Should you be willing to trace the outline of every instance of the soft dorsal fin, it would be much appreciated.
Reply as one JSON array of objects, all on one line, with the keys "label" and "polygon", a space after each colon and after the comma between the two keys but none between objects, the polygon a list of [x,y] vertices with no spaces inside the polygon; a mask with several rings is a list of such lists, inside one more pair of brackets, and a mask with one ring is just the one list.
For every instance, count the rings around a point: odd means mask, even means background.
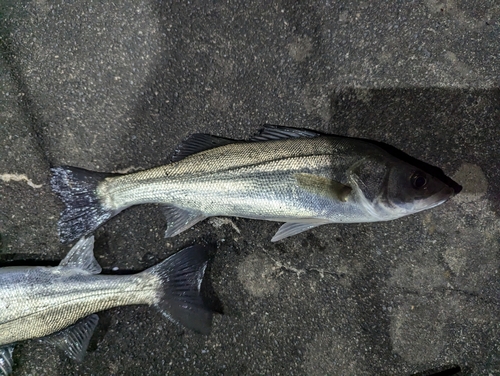
[{"label": "soft dorsal fin", "polygon": [[272,141],[284,139],[299,138],[314,138],[320,136],[319,133],[303,129],[290,128],[286,127],[277,126],[269,125],[264,125],[263,129],[262,129],[255,135],[249,141]]},{"label": "soft dorsal fin", "polygon": [[166,238],[175,236],[188,229],[197,223],[205,219],[207,217],[199,211],[194,210],[179,208],[175,206],[167,205],[162,205],[162,210],[167,220],[167,229],[165,233]]},{"label": "soft dorsal fin", "polygon": [[171,159],[173,163],[174,162],[181,160],[189,156],[197,153],[203,151],[226,145],[233,143],[238,142],[224,138],[210,135],[206,134],[198,133],[190,136],[179,145],[175,151]]},{"label": "soft dorsal fin", "polygon": [[12,372],[13,360],[12,356],[14,348],[14,346],[12,345],[6,345],[8,346],[1,347],[0,350],[0,376],[7,376],[11,374]]},{"label": "soft dorsal fin", "polygon": [[93,334],[94,330],[98,323],[99,319],[95,313],[82,319],[76,323],[61,331],[42,339],[42,341],[49,343],[63,350],[67,356],[76,361],[81,362],[85,355],[88,345]]},{"label": "soft dorsal fin", "polygon": [[89,238],[82,237],[71,249],[64,259],[60,262],[59,266],[64,267],[73,268],[77,268],[91,273],[92,274],[99,274],[102,270],[101,266],[98,263],[94,256],[93,252],[94,240],[94,236],[87,237]]},{"label": "soft dorsal fin", "polygon": [[306,173],[297,173],[295,175],[298,185],[304,189],[319,195],[332,198],[337,201],[343,202],[347,201],[348,197],[352,190],[352,188],[339,182],[320,176],[312,174]]}]

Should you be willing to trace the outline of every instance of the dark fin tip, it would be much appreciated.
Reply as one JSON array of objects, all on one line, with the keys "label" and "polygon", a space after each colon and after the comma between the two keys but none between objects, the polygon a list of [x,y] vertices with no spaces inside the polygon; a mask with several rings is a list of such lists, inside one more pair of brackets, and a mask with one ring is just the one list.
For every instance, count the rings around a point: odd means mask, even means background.
[{"label": "dark fin tip", "polygon": [[162,313],[173,321],[182,325],[199,333],[206,334],[210,333],[213,313],[206,305],[201,297],[200,290],[205,271],[208,261],[208,249],[199,245],[195,245],[184,249],[171,256],[161,263],[146,271],[160,277],[163,284],[163,295],[159,302],[155,305]]},{"label": "dark fin tip", "polygon": [[58,224],[59,237],[63,243],[68,243],[87,235],[91,233],[107,220],[114,215],[111,211],[104,208],[97,197],[96,190],[99,183],[111,174],[95,172],[73,167],[65,166],[51,168],[52,176],[50,182],[52,189],[60,198],[66,206],[60,217]]}]

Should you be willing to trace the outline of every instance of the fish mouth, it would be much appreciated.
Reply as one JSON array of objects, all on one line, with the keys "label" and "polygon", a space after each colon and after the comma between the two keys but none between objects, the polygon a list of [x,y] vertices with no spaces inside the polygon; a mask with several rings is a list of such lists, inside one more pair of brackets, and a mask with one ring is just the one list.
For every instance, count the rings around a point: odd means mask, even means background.
[{"label": "fish mouth", "polygon": [[446,186],[438,192],[428,198],[423,202],[424,206],[421,210],[434,208],[435,207],[440,205],[444,203],[454,196],[456,193],[455,189],[449,186]]}]

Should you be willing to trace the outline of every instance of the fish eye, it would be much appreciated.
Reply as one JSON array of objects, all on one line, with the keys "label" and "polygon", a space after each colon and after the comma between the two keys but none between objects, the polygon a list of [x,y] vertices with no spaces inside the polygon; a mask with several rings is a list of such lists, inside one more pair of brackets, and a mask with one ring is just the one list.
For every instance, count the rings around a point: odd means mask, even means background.
[{"label": "fish eye", "polygon": [[427,179],[423,173],[419,172],[416,172],[412,175],[411,180],[412,187],[418,190],[424,188],[427,184]]}]

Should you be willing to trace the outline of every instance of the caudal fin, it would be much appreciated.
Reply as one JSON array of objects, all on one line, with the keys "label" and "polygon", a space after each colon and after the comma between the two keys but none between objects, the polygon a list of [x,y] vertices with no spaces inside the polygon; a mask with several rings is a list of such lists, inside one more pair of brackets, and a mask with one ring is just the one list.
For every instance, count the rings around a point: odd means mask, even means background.
[{"label": "caudal fin", "polygon": [[157,276],[161,279],[162,286],[162,290],[154,304],[163,314],[171,320],[197,332],[204,334],[209,333],[211,327],[212,317],[212,312],[204,303],[200,294],[200,289],[206,267],[208,260],[208,253],[207,249],[199,245],[195,245],[184,249],[178,252],[159,264],[146,270],[145,273],[149,273]]},{"label": "caudal fin", "polygon": [[116,213],[103,207],[97,195],[96,190],[99,183],[111,174],[95,172],[67,166],[59,166],[51,169],[53,175],[50,182],[53,191],[59,196],[66,206],[65,210],[61,214],[58,224],[58,231],[61,242],[68,243],[91,233]]}]

